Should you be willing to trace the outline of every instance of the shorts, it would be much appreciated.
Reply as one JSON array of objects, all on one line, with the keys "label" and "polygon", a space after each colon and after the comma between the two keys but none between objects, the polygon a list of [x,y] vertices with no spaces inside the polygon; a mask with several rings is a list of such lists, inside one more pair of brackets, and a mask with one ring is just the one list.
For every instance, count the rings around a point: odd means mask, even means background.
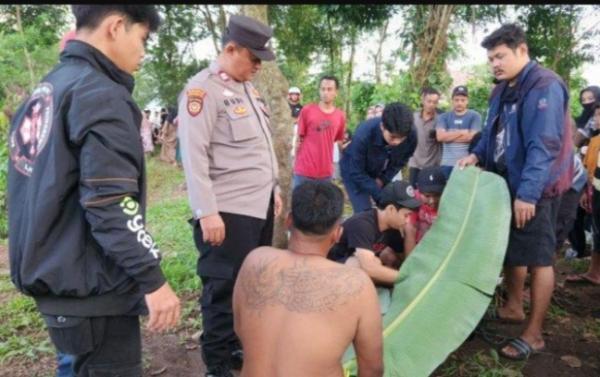
[{"label": "shorts", "polygon": [[554,254],[556,246],[556,236],[555,232],[557,215],[560,204],[560,196],[549,198],[543,198],[537,203],[534,217],[521,229],[516,228],[514,222],[514,212],[511,225],[507,250],[505,258],[504,265],[508,267],[527,266],[552,266],[554,263]]}]

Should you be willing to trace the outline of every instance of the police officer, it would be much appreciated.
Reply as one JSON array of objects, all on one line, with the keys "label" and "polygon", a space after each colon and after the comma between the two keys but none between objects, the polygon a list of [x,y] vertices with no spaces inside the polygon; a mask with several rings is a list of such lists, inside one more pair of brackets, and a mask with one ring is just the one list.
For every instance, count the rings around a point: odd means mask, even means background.
[{"label": "police officer", "polygon": [[200,300],[203,322],[203,333],[200,340],[204,360],[208,369],[206,376],[231,376],[230,368],[240,369],[243,355],[239,341],[234,333],[232,310],[232,293],[238,271],[246,255],[254,248],[272,243],[273,217],[281,213],[281,201],[277,184],[278,170],[270,126],[270,111],[264,99],[250,82],[261,67],[261,60],[272,60],[276,57],[266,45],[272,35],[271,28],[249,17],[232,15],[223,37],[223,48],[216,61],[190,79],[179,98],[179,135],[190,204],[193,214],[194,239],[200,254],[197,271],[204,285]]}]

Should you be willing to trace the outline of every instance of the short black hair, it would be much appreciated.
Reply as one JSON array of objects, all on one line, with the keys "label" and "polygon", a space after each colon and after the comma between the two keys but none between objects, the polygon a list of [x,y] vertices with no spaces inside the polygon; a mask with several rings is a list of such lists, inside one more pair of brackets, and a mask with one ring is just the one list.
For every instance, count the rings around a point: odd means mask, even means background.
[{"label": "short black hair", "polygon": [[161,22],[157,9],[154,5],[72,5],[71,8],[76,20],[76,29],[79,30],[82,28],[94,29],[98,27],[103,19],[112,14],[117,13],[125,15],[130,22],[135,23],[143,23],[148,25],[149,29],[153,32],[157,30]]},{"label": "short black hair", "polygon": [[421,96],[424,96],[434,94],[440,96],[440,92],[437,90],[433,88],[429,87],[424,87],[421,91]]},{"label": "short black hair", "polygon": [[385,106],[382,116],[383,127],[392,134],[402,136],[407,136],[413,127],[414,123],[413,112],[407,105],[397,102]]},{"label": "short black hair", "polygon": [[526,35],[523,29],[515,23],[502,24],[503,25],[484,38],[481,44],[482,47],[490,50],[502,44],[506,44],[510,49],[514,50],[523,43],[526,43]]},{"label": "short black hair", "polygon": [[319,87],[322,82],[322,81],[327,80],[334,81],[336,89],[339,89],[339,82],[338,78],[333,75],[322,75],[319,81]]},{"label": "short black hair", "polygon": [[343,195],[341,190],[337,186],[330,182],[318,181],[308,181],[301,184],[294,189],[292,195],[291,213],[294,227],[302,233],[316,235],[324,235],[331,231],[342,215],[343,207]]}]

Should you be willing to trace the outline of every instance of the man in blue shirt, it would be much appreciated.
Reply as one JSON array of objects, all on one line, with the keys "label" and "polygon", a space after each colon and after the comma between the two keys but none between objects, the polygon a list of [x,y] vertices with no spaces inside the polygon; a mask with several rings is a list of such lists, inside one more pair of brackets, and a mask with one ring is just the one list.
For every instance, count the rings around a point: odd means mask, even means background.
[{"label": "man in blue shirt", "polygon": [[448,180],[453,167],[459,159],[469,155],[468,151],[469,145],[475,134],[481,130],[481,116],[478,112],[468,109],[468,90],[466,86],[461,85],[454,88],[452,95],[452,102],[453,110],[445,113],[438,117],[436,128],[436,140],[443,144],[441,164],[442,171]]},{"label": "man in blue shirt", "polygon": [[408,106],[400,103],[392,103],[385,106],[382,116],[373,118],[365,121],[358,126],[350,144],[344,151],[340,163],[342,179],[353,208],[354,214],[372,208],[371,198],[377,203],[380,199],[382,189],[398,172],[406,164],[416,147],[417,139],[412,112]]},{"label": "man in blue shirt", "polygon": [[517,322],[526,320],[523,305],[523,291],[528,268],[531,272],[531,315],[520,337],[510,340],[499,352],[502,357],[522,361],[545,347],[542,331],[543,322],[552,296],[554,284],[553,258],[556,244],[555,225],[561,196],[572,185],[573,167],[573,152],[568,101],[568,90],[558,75],[530,60],[524,31],[514,23],[502,26],[484,39],[482,46],[487,49],[488,59],[495,77],[501,81],[494,89],[489,101],[489,111],[481,139],[471,154],[457,162],[460,167],[477,164],[504,177],[507,181],[513,202],[513,213],[514,223],[511,227],[505,262],[505,274],[508,297],[505,305],[497,310],[491,317]]}]

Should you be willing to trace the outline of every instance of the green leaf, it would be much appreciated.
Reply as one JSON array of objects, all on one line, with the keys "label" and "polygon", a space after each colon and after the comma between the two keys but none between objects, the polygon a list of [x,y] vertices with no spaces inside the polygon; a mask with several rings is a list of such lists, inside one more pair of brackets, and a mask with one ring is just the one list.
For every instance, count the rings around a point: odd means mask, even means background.
[{"label": "green leaf", "polygon": [[[385,376],[401,376],[416,377],[429,375],[453,351],[460,346],[478,324],[490,302],[501,270],[507,244],[511,217],[510,197],[504,180],[497,175],[471,167],[464,170],[454,169],[442,196],[438,218],[432,227],[403,264],[393,292],[391,306],[383,318],[384,354]],[[353,352],[347,352],[344,358],[346,374],[351,376],[357,367]]]}]

